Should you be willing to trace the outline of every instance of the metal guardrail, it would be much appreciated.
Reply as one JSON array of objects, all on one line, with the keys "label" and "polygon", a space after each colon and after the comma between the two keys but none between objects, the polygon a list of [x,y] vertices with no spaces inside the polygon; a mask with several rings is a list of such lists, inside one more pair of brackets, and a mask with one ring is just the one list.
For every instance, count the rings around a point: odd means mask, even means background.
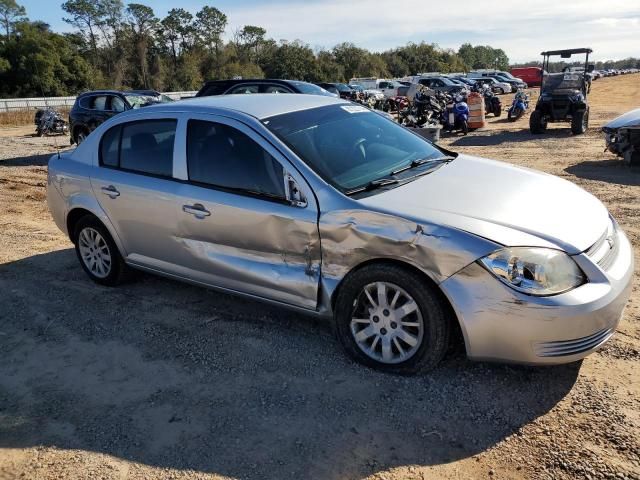
[{"label": "metal guardrail", "polygon": [[[43,108],[48,106],[53,107],[72,107],[77,96],[68,96],[66,97],[44,97],[22,98],[0,99],[0,112],[5,112]],[[186,97],[193,97],[197,92],[195,91],[183,91],[179,92],[164,92],[164,94],[175,100]]]}]

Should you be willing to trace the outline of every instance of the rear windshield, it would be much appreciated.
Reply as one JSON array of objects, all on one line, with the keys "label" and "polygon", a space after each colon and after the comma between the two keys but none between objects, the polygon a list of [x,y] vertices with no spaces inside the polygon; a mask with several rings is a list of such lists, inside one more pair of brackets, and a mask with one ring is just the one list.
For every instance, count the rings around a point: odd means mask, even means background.
[{"label": "rear windshield", "polygon": [[316,85],[305,82],[295,81],[290,81],[289,83],[297,88],[301,93],[306,94],[310,94],[328,96],[334,96],[326,90]]}]

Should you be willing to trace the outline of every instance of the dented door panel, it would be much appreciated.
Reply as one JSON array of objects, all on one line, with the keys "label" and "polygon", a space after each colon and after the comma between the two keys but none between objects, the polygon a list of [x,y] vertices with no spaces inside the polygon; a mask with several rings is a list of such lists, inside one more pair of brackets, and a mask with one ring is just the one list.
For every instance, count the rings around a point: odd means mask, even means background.
[{"label": "dented door panel", "polygon": [[236,291],[255,295],[301,307],[316,309],[320,268],[320,249],[316,210],[310,207],[301,208],[268,200],[185,184],[178,195],[181,206],[199,204],[211,214],[203,218],[184,212],[179,216],[176,231],[176,241],[180,249],[181,265],[189,270],[189,275],[204,283],[221,286]]}]

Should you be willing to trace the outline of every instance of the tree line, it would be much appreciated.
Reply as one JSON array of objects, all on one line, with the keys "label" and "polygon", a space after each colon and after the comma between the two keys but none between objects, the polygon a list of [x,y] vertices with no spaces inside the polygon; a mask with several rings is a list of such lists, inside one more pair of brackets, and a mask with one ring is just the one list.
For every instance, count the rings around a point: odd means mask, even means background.
[{"label": "tree line", "polygon": [[72,33],[56,33],[44,22],[30,21],[24,8],[14,0],[0,0],[0,97],[50,96],[73,95],[83,90],[102,88],[130,89],[141,88],[165,91],[198,90],[205,80],[236,77],[257,77],[284,78],[311,81],[346,81],[355,76],[399,77],[420,72],[462,72],[474,68],[509,68],[509,59],[503,50],[487,46],[462,45],[458,51],[442,48],[431,42],[412,43],[382,52],[371,52],[348,42],[340,43],[330,49],[313,49],[302,41],[273,40],[261,26],[247,25],[232,32],[228,32],[228,17],[214,6],[203,6],[195,15],[182,8],[174,8],[163,18],[158,18],[152,8],[140,3],[124,4],[122,0],[68,0],[63,3],[64,21],[73,27]]}]

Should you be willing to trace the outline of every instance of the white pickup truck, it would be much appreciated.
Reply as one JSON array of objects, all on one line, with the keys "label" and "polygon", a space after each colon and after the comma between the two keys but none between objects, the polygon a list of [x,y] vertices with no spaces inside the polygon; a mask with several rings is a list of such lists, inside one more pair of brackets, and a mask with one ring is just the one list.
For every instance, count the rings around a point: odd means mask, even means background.
[{"label": "white pickup truck", "polygon": [[380,79],[372,77],[367,77],[365,78],[352,78],[348,83],[352,85],[360,85],[365,89],[376,89],[381,91],[385,97],[404,96],[408,90],[408,86],[401,83],[395,80],[384,79]]}]

